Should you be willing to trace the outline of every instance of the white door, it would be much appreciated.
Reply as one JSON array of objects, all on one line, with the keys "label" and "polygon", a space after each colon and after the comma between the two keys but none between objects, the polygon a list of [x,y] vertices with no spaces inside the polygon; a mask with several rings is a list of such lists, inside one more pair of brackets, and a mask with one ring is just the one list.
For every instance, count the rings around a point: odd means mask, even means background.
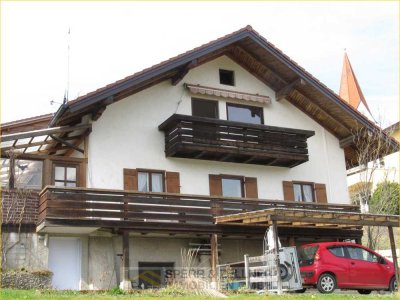
[{"label": "white door", "polygon": [[80,238],[60,237],[49,237],[49,268],[53,273],[52,284],[54,289],[71,290],[78,290],[80,281]]}]

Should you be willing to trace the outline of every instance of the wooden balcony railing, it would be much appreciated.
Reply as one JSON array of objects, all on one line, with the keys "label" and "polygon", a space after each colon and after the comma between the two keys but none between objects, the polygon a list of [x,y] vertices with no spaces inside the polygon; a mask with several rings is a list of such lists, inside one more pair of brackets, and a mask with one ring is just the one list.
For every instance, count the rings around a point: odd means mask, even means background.
[{"label": "wooden balcony railing", "polygon": [[223,161],[230,162],[265,165],[287,167],[292,167],[308,161],[307,139],[315,134],[315,132],[303,130],[287,128],[243,123],[216,119],[174,114],[160,125],[159,130],[165,131],[165,152],[167,157],[176,157]]},{"label": "wooden balcony railing", "polygon": [[215,232],[220,225],[215,225],[214,217],[228,214],[272,208],[296,208],[331,211],[359,212],[359,207],[351,205],[322,204],[273,200],[267,200],[236,198],[226,198],[206,196],[163,193],[151,193],[131,192],[116,190],[77,188],[69,188],[48,186],[40,194],[38,224],[45,222],[49,224],[69,226],[85,226],[109,228],[134,228],[142,230],[157,230],[201,232]]}]

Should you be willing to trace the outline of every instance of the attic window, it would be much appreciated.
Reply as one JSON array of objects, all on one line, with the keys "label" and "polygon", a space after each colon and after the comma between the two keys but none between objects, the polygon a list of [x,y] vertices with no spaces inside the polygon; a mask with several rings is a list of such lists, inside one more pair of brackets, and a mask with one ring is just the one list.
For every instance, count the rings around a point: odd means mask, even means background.
[{"label": "attic window", "polygon": [[220,69],[219,71],[220,83],[220,84],[234,86],[234,73],[233,71]]}]

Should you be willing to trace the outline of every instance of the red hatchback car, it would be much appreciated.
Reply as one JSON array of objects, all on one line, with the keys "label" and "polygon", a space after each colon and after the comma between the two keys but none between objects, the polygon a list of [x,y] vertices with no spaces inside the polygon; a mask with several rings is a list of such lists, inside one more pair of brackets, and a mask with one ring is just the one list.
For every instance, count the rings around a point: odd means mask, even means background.
[{"label": "red hatchback car", "polygon": [[397,288],[397,283],[395,277],[394,264],[381,256],[372,250],[361,245],[348,242],[327,242],[323,243],[314,243],[301,246],[298,250],[298,256],[303,284],[304,287],[316,287],[322,293],[332,293],[336,288],[345,289],[355,289],[361,294],[369,294],[373,290],[386,290],[395,291]]}]

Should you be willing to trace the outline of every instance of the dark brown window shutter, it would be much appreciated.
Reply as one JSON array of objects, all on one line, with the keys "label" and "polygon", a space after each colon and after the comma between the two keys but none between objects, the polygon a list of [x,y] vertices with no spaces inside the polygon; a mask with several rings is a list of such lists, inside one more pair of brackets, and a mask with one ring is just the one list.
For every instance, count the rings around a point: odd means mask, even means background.
[{"label": "dark brown window shutter", "polygon": [[209,182],[210,196],[222,196],[222,183],[221,176],[219,175],[211,175],[210,173],[209,178]]},{"label": "dark brown window shutter", "polygon": [[294,196],[293,183],[289,181],[283,181],[283,188],[284,200],[287,201],[294,201]]},{"label": "dark brown window shutter", "polygon": [[171,193],[180,193],[180,176],[179,172],[166,172],[166,192]]},{"label": "dark brown window shutter", "polygon": [[126,169],[124,168],[123,170],[124,190],[130,190],[137,191],[138,189],[138,181],[137,170],[135,169]]},{"label": "dark brown window shutter", "polygon": [[315,183],[314,185],[315,189],[316,201],[318,203],[327,203],[326,185],[324,184],[319,184]]},{"label": "dark brown window shutter", "polygon": [[258,197],[257,178],[253,177],[245,177],[245,197],[248,198],[258,198]]}]

